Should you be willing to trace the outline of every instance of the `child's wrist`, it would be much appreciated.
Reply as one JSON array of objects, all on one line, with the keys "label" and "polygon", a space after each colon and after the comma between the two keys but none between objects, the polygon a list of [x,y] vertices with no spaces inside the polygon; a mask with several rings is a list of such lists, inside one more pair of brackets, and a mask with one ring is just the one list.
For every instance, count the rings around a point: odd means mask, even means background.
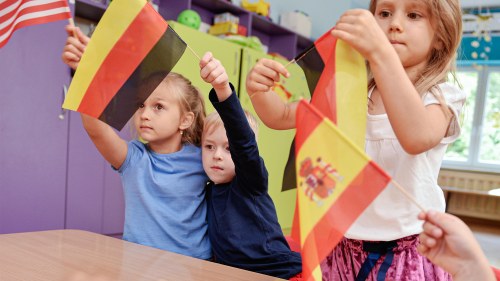
[{"label": "child's wrist", "polygon": [[227,91],[227,90],[231,91],[231,89],[228,81],[227,83],[226,83],[219,85],[213,85],[214,90],[218,92],[219,91]]}]

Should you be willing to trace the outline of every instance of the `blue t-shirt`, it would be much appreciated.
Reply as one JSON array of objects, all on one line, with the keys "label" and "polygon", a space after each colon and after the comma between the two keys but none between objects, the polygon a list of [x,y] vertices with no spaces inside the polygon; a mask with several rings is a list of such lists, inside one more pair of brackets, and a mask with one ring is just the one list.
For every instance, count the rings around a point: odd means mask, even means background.
[{"label": "blue t-shirt", "polygon": [[128,150],[126,159],[118,171],[121,176],[125,198],[125,222],[123,239],[132,242],[202,259],[212,258],[211,249],[208,236],[207,213],[205,194],[205,186],[208,179],[203,169],[201,157],[201,149],[193,145],[186,144],[178,152],[166,154],[159,154],[149,150],[147,146],[135,140],[128,143]]},{"label": "blue t-shirt", "polygon": [[207,190],[209,227],[209,233],[216,262],[264,274],[287,279],[294,276],[302,271],[302,262],[300,254],[291,250],[282,232],[277,216],[274,204],[268,192],[268,175],[262,159],[259,154],[255,136],[248,123],[246,117],[234,92],[229,98],[222,102],[217,102],[217,97],[212,89],[209,97],[224,123],[229,143],[230,154],[235,165],[235,177],[230,183],[216,184],[210,183]]}]

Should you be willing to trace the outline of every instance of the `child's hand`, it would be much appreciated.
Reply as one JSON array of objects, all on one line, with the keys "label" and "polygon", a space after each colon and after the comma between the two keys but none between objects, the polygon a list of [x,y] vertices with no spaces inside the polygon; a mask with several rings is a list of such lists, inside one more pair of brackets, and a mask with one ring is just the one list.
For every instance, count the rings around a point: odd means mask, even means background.
[{"label": "child's hand", "polygon": [[66,44],[63,49],[62,58],[63,62],[69,66],[73,69],[76,70],[77,67],[85,49],[89,42],[90,38],[83,34],[79,28],[71,25],[67,25],[66,29],[68,36],[67,41],[66,39]]},{"label": "child's hand", "polygon": [[[219,102],[225,100],[232,92],[229,83],[228,76],[223,66],[219,60],[215,59],[211,53],[207,52],[203,57],[200,62],[200,76],[205,82],[210,83],[216,92],[219,98]],[[221,94],[223,95],[221,100]]]},{"label": "child's hand", "polygon": [[360,53],[366,59],[371,62],[375,57],[377,53],[393,49],[386,35],[380,27],[374,16],[370,11],[362,9],[355,9],[347,11],[340,17],[331,33],[334,36],[346,42]]},{"label": "child's hand", "polygon": [[418,246],[418,251],[432,262],[441,267],[451,274],[456,279],[467,280],[469,275],[479,274],[473,271],[478,270],[483,273],[486,279],[479,278],[476,280],[488,280],[488,277],[491,273],[486,259],[479,245],[467,225],[458,218],[452,215],[433,211],[418,214],[419,219],[424,220],[423,231],[419,236],[420,242]]},{"label": "child's hand", "polygon": [[257,93],[262,93],[267,92],[271,90],[275,83],[280,81],[280,74],[288,78],[290,75],[287,69],[280,63],[276,61],[263,58],[265,59],[260,59],[257,63],[251,70],[247,76],[246,81],[246,88],[247,92],[250,97]]}]

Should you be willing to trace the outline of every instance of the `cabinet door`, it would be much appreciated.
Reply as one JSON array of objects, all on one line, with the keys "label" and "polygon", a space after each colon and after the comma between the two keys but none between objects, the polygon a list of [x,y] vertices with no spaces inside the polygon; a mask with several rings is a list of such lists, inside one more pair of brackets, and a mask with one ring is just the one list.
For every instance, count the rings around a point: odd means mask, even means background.
[{"label": "cabinet door", "polygon": [[[123,189],[120,177],[117,171],[113,170],[110,164],[106,162],[104,173],[103,211],[102,214],[102,233],[109,235],[116,235],[120,236],[123,232],[125,212],[125,207]],[[119,134],[123,139],[127,140],[136,139],[134,129],[130,121],[122,130]]]},{"label": "cabinet door", "polygon": [[[286,233],[290,230],[292,223],[295,205],[296,191],[295,189],[282,192],[282,183],[283,173],[288,157],[291,143],[295,134],[295,130],[274,130],[267,127],[260,121],[258,140],[259,151],[265,162],[269,175],[269,192],[275,204],[280,224]],[[297,100],[301,97],[308,99],[310,95],[303,71],[296,65],[294,64],[287,67],[291,74],[290,79],[282,79],[275,90],[284,100],[289,101]],[[240,100],[243,107],[252,113],[258,118],[253,107],[245,88],[246,76],[250,70],[260,58],[266,57],[271,59],[275,58],[247,48],[244,48],[242,53],[240,93]],[[286,65],[287,61],[278,59],[282,64]]]},{"label": "cabinet door", "polygon": [[59,118],[63,97],[63,85],[68,85],[70,74],[68,68],[61,62],[61,53],[66,37],[64,27],[67,22],[60,21],[41,25],[30,26],[17,30],[6,45],[0,51],[0,81],[2,102],[0,102],[0,233],[32,231],[64,228],[67,156],[68,122],[67,118]]},{"label": "cabinet door", "polygon": [[80,114],[76,112],[69,112],[70,121],[68,157],[67,205],[66,210],[66,228],[74,229],[78,229],[101,233],[103,204],[104,176],[105,161],[93,144],[82,125]]},{"label": "cabinet door", "polygon": [[[107,234],[120,234],[123,232],[124,212],[124,200],[121,182],[118,174],[102,156],[91,141],[82,125],[81,119],[79,113],[71,112],[70,119],[70,132],[69,143],[67,205],[66,210],[66,228],[87,230],[98,233]],[[130,139],[129,127],[125,126],[119,134],[126,140]]]},{"label": "cabinet door", "polygon": [[[213,36],[198,31],[173,21],[169,21],[170,25],[191,48],[201,57],[209,50],[224,66],[229,77],[229,80],[234,86],[238,90],[240,77],[239,73],[240,65],[241,47],[233,43],[228,42]],[[205,97],[207,113],[215,111],[208,99],[208,95],[211,88],[211,85],[203,81],[200,77],[199,60],[187,47],[184,54],[176,65],[172,71],[180,73],[191,81],[195,86],[199,88],[201,92]]]}]

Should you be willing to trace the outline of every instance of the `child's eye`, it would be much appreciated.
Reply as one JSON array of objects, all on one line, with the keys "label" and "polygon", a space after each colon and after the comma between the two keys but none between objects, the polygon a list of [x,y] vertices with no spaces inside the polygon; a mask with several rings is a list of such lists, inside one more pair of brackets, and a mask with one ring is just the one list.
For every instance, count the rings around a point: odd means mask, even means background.
[{"label": "child's eye", "polygon": [[144,104],[142,103],[140,104],[138,104],[138,108],[144,108]]},{"label": "child's eye", "polygon": [[164,108],[161,104],[156,104],[154,107],[155,110],[160,110]]},{"label": "child's eye", "polygon": [[205,147],[206,149],[211,150],[212,150],[214,146],[210,144],[206,144]]},{"label": "child's eye", "polygon": [[420,19],[422,16],[420,14],[413,12],[412,12],[408,14],[408,18],[413,19]]},{"label": "child's eye", "polygon": [[229,146],[226,146],[225,149],[226,151],[230,151]]},{"label": "child's eye", "polygon": [[384,18],[387,17],[388,17],[392,14],[388,11],[382,11],[378,14],[382,17]]}]

